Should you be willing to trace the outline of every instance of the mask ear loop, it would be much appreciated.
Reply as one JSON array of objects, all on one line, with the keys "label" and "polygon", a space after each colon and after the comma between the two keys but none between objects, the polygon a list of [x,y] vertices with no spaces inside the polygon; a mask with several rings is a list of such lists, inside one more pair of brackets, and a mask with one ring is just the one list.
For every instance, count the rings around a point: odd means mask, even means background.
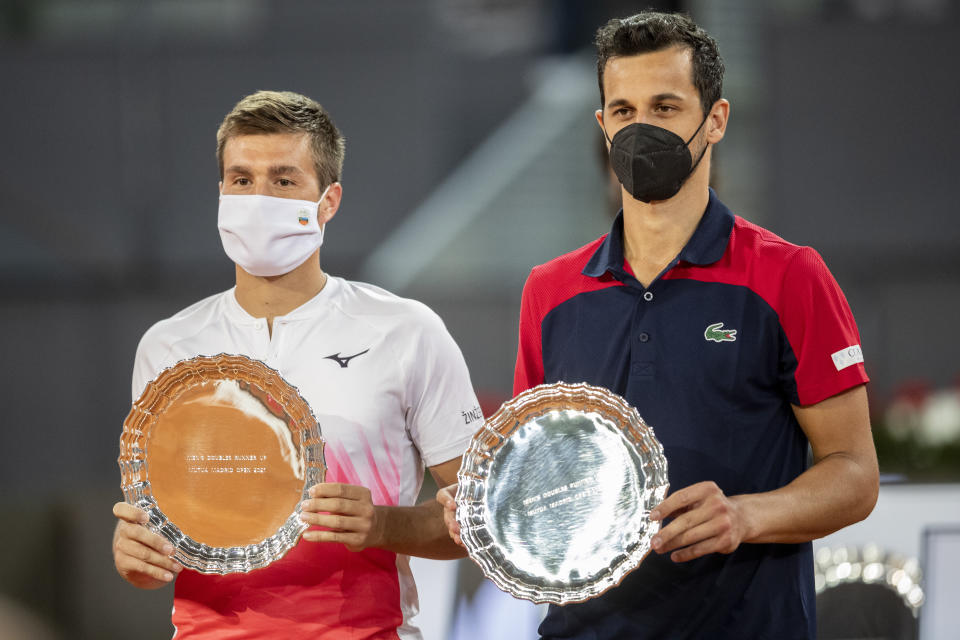
[{"label": "mask ear loop", "polygon": [[[705,155],[706,150],[710,143],[706,143],[698,159],[692,166],[686,177],[684,177],[684,182],[694,172]],[[703,119],[697,129],[684,145],[687,146],[697,135],[703,126],[709,114],[705,114]]]},{"label": "mask ear loop", "polygon": [[324,200],[327,193],[334,183],[335,182],[331,182],[324,190],[319,199],[317,203],[317,210],[316,214],[318,218],[318,224],[320,236],[320,242],[322,246],[325,230],[325,223],[321,225],[319,223],[319,210],[320,206]]},{"label": "mask ear loop", "polygon": [[698,127],[691,136],[685,143],[687,146],[699,132],[702,128],[705,122],[709,115],[710,114],[705,114],[703,119]]},{"label": "mask ear loop", "polygon": [[603,120],[603,116],[601,112],[601,114],[602,130],[604,134],[606,140],[612,147],[612,141],[607,132],[605,127],[605,123]]}]

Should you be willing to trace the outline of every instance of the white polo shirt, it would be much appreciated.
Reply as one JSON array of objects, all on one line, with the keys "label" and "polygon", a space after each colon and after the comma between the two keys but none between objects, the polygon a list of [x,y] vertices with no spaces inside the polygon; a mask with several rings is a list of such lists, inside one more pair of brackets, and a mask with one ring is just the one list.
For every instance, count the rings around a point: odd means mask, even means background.
[{"label": "white polo shirt", "polygon": [[[462,456],[472,434],[481,426],[481,415],[462,354],[436,314],[419,302],[398,297],[374,286],[331,277],[320,294],[286,315],[274,318],[271,337],[265,320],[252,317],[237,304],[233,289],[204,299],[147,330],[138,347],[132,383],[133,399],[164,369],[196,355],[241,354],[265,362],[296,387],[311,406],[326,444],[327,481],[362,485],[370,489],[375,505],[412,506],[422,485],[424,468]],[[342,638],[345,631],[372,637],[420,637],[407,621],[417,610],[417,598],[406,557],[375,549],[353,554],[340,545],[302,542],[284,558],[259,571],[220,577],[183,571],[177,580],[173,621],[180,637],[285,637],[294,632]]]}]

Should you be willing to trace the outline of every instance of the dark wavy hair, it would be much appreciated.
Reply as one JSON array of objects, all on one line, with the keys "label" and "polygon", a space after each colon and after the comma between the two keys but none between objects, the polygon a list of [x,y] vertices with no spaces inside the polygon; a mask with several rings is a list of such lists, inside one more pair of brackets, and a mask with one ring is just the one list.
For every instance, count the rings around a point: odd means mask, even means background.
[{"label": "dark wavy hair", "polygon": [[601,107],[605,104],[604,83],[605,64],[612,58],[635,55],[657,51],[677,45],[689,48],[692,53],[692,65],[693,83],[699,94],[702,108],[705,116],[721,96],[724,70],[724,65],[715,40],[686,15],[677,13],[664,13],[652,11],[645,11],[629,17],[612,19],[597,30],[595,41],[597,52],[597,71],[601,102]]}]

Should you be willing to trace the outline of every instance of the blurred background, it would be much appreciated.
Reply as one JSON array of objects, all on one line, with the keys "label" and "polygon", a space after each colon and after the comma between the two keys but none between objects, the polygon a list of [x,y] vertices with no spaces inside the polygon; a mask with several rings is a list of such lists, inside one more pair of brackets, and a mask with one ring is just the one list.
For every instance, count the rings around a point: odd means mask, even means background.
[{"label": "blurred background", "polygon": [[[732,102],[731,126],[715,153],[714,187],[733,211],[799,244],[818,248],[844,290],[860,326],[884,486],[875,516],[819,547],[877,542],[922,566],[929,532],[960,525],[960,208],[954,187],[960,138],[960,7],[952,0],[696,0],[657,3],[587,0],[0,0],[0,149],[0,285],[4,407],[0,441],[0,626],[2,638],[168,638],[171,591],[138,592],[116,576],[111,558],[112,503],[121,498],[117,462],[120,428],[130,405],[130,377],[136,344],[147,327],[203,297],[233,286],[233,266],[222,251],[217,230],[216,127],[237,99],[259,89],[297,90],[322,102],[347,139],[343,205],[327,231],[322,257],[325,270],[420,299],[439,313],[463,351],[487,416],[510,396],[520,292],[529,268],[605,234],[619,206],[593,115],[599,103],[591,37],[601,23],[649,7],[686,10],[718,40],[727,68],[724,96]],[[476,631],[496,606],[535,626],[540,611],[490,591],[470,561],[418,565],[426,638],[527,636]]]}]

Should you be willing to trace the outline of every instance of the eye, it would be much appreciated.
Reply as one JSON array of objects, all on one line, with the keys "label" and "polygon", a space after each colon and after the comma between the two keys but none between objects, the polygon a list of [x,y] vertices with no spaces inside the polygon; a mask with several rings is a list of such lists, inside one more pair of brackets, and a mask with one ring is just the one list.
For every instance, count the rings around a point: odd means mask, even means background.
[{"label": "eye", "polygon": [[290,179],[286,178],[280,178],[279,177],[278,182],[279,185],[284,187],[291,186],[294,184]]},{"label": "eye", "polygon": [[677,110],[675,106],[667,104],[661,104],[663,103],[655,105],[654,111],[658,113],[666,113]]},{"label": "eye", "polygon": [[621,117],[625,117],[629,115],[631,111],[629,108],[623,107],[618,107],[613,113],[614,116]]},{"label": "eye", "polygon": [[233,184],[240,186],[247,186],[250,184],[250,180],[248,178],[244,177],[238,177],[234,179]]}]

